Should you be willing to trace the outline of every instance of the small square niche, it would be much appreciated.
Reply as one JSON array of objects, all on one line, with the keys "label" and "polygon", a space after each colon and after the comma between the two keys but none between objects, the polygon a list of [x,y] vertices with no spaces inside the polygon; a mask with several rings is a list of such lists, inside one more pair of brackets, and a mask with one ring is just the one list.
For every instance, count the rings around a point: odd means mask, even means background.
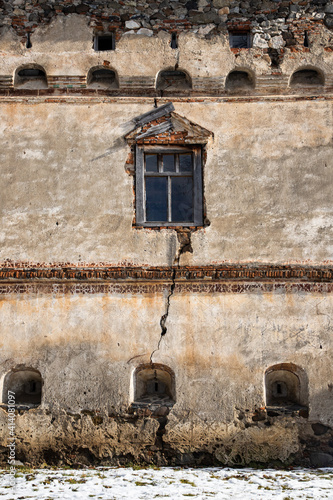
[{"label": "small square niche", "polygon": [[94,38],[94,50],[97,51],[106,51],[115,50],[115,35],[116,34],[112,33],[111,34],[103,35],[96,35]]}]

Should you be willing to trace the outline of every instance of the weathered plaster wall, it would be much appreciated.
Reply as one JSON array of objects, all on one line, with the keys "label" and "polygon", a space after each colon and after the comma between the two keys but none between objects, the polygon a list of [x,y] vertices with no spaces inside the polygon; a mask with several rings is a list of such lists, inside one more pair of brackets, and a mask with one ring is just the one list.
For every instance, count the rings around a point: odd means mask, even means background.
[{"label": "weathered plaster wall", "polygon": [[[331,364],[325,361],[332,357],[330,312],[332,307],[332,294],[304,293],[245,293],[241,294],[181,293],[176,289],[171,299],[167,324],[168,329],[157,348],[160,337],[160,318],[164,311],[168,289],[152,294],[73,294],[23,294],[19,300],[2,295],[0,307],[2,321],[1,336],[1,371],[4,376],[12,367],[31,366],[39,370],[43,379],[43,397],[40,409],[24,412],[17,417],[19,448],[24,457],[38,461],[49,448],[55,453],[58,445],[59,456],[67,450],[78,446],[85,447],[96,457],[109,459],[130,454],[138,458],[148,446],[153,446],[156,432],[156,420],[146,412],[146,424],[129,412],[132,379],[135,367],[151,361],[169,366],[175,373],[176,403],[168,417],[163,444],[175,450],[172,454],[200,452],[231,464],[240,453],[243,462],[287,459],[295,453],[298,461],[306,460],[305,445],[298,442],[300,428],[309,436],[311,424],[320,421],[321,425],[332,426],[333,395],[332,390],[333,373]],[[308,424],[303,417],[262,417],[260,408],[265,405],[264,374],[268,366],[290,361],[304,369],[308,378],[309,412]],[[39,427],[23,445],[27,425]],[[280,432],[290,432],[290,439],[276,445]],[[251,450],[241,446],[242,439],[249,440]],[[1,414],[3,428],[6,438],[5,414]],[[146,426],[142,436],[142,425]]]},{"label": "weathered plaster wall", "polygon": [[[93,102],[2,102],[1,192],[5,193],[0,202],[3,220],[0,255],[2,260],[41,262],[128,262],[151,265],[172,265],[177,244],[174,230],[151,231],[133,228],[134,210],[133,177],[126,173],[125,164],[129,149],[123,138],[127,123],[137,115],[153,108],[152,103],[124,102]],[[333,120],[331,100],[303,102],[221,102],[175,103],[176,112],[214,132],[214,138],[207,146],[207,161],[204,167],[204,194],[206,202],[206,213],[211,225],[192,235],[193,254],[187,254],[186,263],[203,264],[230,261],[294,262],[307,260],[318,263],[331,259],[332,223],[332,140]]]},{"label": "weathered plaster wall", "polygon": [[[16,425],[18,458],[37,463],[61,460],[65,463],[151,461],[162,463],[240,463],[286,461],[316,465],[333,463],[331,335],[332,275],[328,267],[332,262],[332,135],[333,131],[332,2],[263,2],[230,2],[225,0],[158,3],[154,13],[150,3],[111,3],[102,10],[99,2],[37,2],[33,5],[16,0],[14,11],[10,2],[0,2],[1,45],[0,82],[1,132],[0,166],[0,209],[2,220],[0,239],[0,278],[1,356],[0,362],[1,386],[6,373],[21,366],[39,369],[44,383],[41,407],[17,413]],[[192,252],[181,253],[175,261],[183,240],[173,229],[152,230],[134,227],[134,179],[128,161],[130,148],[123,138],[134,126],[133,118],[171,100],[178,114],[212,132],[203,169],[206,224],[191,234]],[[288,414],[265,410],[264,373],[269,366],[291,362],[306,371],[309,417],[304,408]],[[131,407],[134,369],[150,361],[168,366],[175,374],[176,404],[168,415]],[[258,261],[267,265],[263,275],[235,271],[232,284],[206,270],[198,282],[192,267],[192,278],[177,279],[174,266],[215,266],[223,262],[244,263],[250,271]],[[155,87],[159,71],[173,67],[189,72],[193,88],[183,95],[162,97]],[[47,89],[19,89],[13,80],[17,68],[40,65],[47,74]],[[119,90],[87,89],[87,73],[93,66],[115,69],[119,80]],[[225,88],[226,75],[235,68],[251,72],[255,85],[251,90],[229,93]],[[291,88],[290,79],[296,69],[318,69],[324,85]],[[253,48],[243,50],[229,48],[228,31],[248,28],[253,36]],[[115,31],[116,51],[95,52],[91,44],[95,33]],[[86,276],[79,268],[99,262],[102,275],[110,264],[123,267],[124,275],[113,277]],[[138,277],[127,266],[161,266],[169,275]],[[2,456],[6,461],[7,412],[0,409]],[[301,262],[314,266],[314,272],[290,271],[286,277],[283,264]],[[178,49],[170,48],[171,31],[178,34]],[[309,46],[304,46],[304,30],[308,30]],[[32,47],[25,47],[28,31]]]},{"label": "weathered plaster wall", "polygon": [[[310,47],[304,47],[304,43],[298,43],[297,48],[280,46],[279,50],[255,44],[250,49],[236,49],[230,48],[228,31],[215,33],[207,39],[198,33],[182,30],[178,35],[178,48],[173,50],[170,46],[171,35],[163,29],[157,30],[153,36],[131,30],[117,41],[115,50],[95,52],[92,41],[95,31],[84,16],[72,15],[55,17],[50,24],[37,26],[31,38],[33,43],[31,48],[25,48],[13,30],[8,28],[2,30],[1,35],[3,57],[0,68],[0,93],[6,93],[14,84],[14,72],[23,65],[36,64],[44,68],[48,78],[48,87],[56,92],[59,87],[69,89],[76,88],[83,92],[87,85],[86,77],[90,69],[97,66],[110,67],[115,70],[119,78],[120,92],[125,90],[132,95],[143,95],[154,90],[158,73],[164,69],[177,67],[188,72],[192,79],[193,91],[204,95],[211,92],[219,94],[224,92],[225,79],[229,72],[236,68],[250,70],[255,76],[256,89],[252,92],[265,93],[287,92],[290,78],[293,72],[301,68],[316,67],[325,75],[325,89],[332,89],[333,82],[332,69],[333,38],[331,29],[320,22],[312,39]],[[276,34],[277,27],[266,28],[268,32]],[[302,38],[309,21],[303,21]]]},{"label": "weathered plaster wall", "polygon": [[[178,293],[177,288],[171,300],[167,324],[168,330],[152,357],[153,362],[167,364],[176,374],[177,403],[184,408],[194,407],[198,413],[203,414],[209,419],[219,418],[227,421],[232,419],[234,406],[249,407],[260,407],[264,405],[263,378],[265,368],[287,360],[306,369],[310,382],[310,409],[316,419],[319,393],[326,390],[326,404],[333,395],[329,393],[328,384],[332,382],[332,368],[321,362],[331,355],[330,330],[331,295],[306,293],[301,299],[297,293],[247,293],[240,294]],[[47,408],[56,404],[75,411],[103,406],[119,408],[130,403],[130,380],[134,367],[149,362],[160,338],[160,319],[165,309],[166,292],[144,295],[105,294],[89,295],[24,295],[14,302],[10,296],[3,296],[1,300],[3,368],[5,372],[14,364],[33,366],[42,371],[45,382],[43,401]],[[329,424],[332,418],[328,404],[325,414],[321,413],[321,418]],[[76,389],[78,385],[85,387],[86,394]]]}]

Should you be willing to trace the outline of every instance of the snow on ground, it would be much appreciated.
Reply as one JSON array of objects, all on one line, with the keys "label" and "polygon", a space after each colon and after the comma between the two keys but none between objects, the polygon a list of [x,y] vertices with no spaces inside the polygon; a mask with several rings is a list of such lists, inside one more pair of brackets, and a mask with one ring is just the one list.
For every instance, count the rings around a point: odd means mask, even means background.
[{"label": "snow on ground", "polygon": [[214,498],[215,500],[236,499],[248,500],[255,499],[293,500],[298,499],[333,499],[333,469],[320,469],[316,470],[296,469],[291,471],[218,468],[188,469],[176,468],[127,468],[98,468],[81,470],[63,469],[22,469],[18,468],[14,486],[10,486],[10,476],[8,471],[0,470],[0,496],[2,500],[34,499],[43,500],[88,500],[92,499],[111,500],[181,499],[192,498],[198,500]]}]

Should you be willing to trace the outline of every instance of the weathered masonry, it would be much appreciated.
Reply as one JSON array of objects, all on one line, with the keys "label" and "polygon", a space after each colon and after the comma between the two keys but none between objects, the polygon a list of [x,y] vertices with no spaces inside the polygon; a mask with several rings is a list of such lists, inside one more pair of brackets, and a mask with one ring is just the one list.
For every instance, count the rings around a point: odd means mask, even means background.
[{"label": "weathered masonry", "polygon": [[320,466],[333,465],[333,352],[332,329],[333,283],[333,187],[333,3],[329,1],[255,1],[207,0],[170,2],[37,1],[33,4],[23,1],[0,2],[1,214],[0,319],[1,457],[7,463],[8,422],[8,391],[15,394],[17,458],[27,463],[69,464],[142,462],[164,464],[296,464]]}]

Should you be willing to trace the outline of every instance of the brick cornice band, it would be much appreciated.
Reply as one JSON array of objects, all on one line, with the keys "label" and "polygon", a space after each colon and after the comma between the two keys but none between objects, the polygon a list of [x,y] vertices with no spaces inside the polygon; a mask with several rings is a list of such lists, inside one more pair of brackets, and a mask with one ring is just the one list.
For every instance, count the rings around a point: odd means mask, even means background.
[{"label": "brick cornice band", "polygon": [[0,282],[61,282],[123,282],[128,281],[133,282],[169,282],[174,280],[181,283],[198,282],[216,282],[243,281],[255,283],[259,282],[322,283],[333,283],[333,266],[278,265],[257,264],[257,265],[250,264],[198,266],[150,267],[108,266],[93,265],[89,266],[60,265],[48,266],[40,265],[30,266],[9,264],[0,268]]}]

